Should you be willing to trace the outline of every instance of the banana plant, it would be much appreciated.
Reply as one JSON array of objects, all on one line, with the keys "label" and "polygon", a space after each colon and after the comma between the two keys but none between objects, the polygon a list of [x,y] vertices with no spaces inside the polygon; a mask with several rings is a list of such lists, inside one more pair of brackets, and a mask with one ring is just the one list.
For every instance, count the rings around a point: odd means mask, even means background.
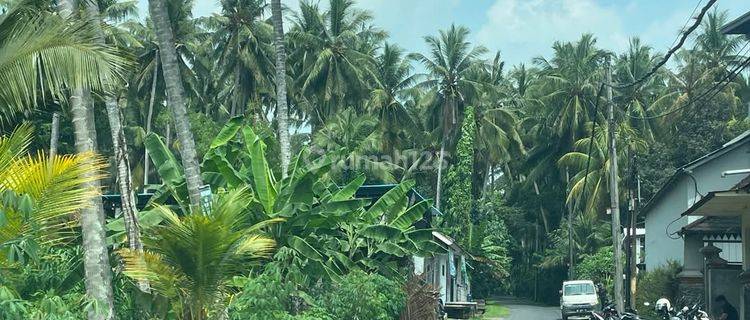
[{"label": "banana plant", "polygon": [[[248,208],[256,220],[283,219],[268,230],[278,244],[280,253],[293,256],[293,263],[278,263],[283,268],[299,267],[306,274],[321,277],[335,278],[355,268],[384,273],[395,273],[399,262],[413,254],[428,255],[444,250],[432,240],[432,229],[419,229],[414,226],[431,207],[427,200],[411,204],[408,195],[414,185],[414,181],[407,181],[395,186],[374,202],[356,197],[356,193],[366,179],[361,175],[340,188],[330,177],[334,155],[313,158],[309,150],[303,150],[294,158],[286,178],[278,180],[266,154],[266,142],[252,128],[243,124],[243,119],[238,117],[230,120],[213,141],[203,160],[201,170],[204,180],[217,192],[244,187],[251,191]],[[178,206],[187,206],[187,192],[179,163],[154,133],[146,137],[146,146],[164,183],[151,200],[155,204],[168,202],[171,198]]]}]

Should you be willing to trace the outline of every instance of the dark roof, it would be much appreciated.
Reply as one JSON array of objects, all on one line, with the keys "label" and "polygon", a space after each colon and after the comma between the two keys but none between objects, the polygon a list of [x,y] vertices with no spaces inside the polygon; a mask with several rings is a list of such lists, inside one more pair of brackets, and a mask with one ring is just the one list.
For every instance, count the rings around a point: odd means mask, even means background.
[{"label": "dark roof", "polygon": [[[397,184],[381,184],[379,185],[364,185],[358,188],[355,194],[355,198],[377,200]],[[115,208],[119,208],[121,205],[120,194],[106,194],[101,196],[105,210],[111,214],[114,214]],[[140,193],[136,195],[136,206],[139,211],[146,206],[153,195],[153,193]],[[429,212],[425,212],[423,219],[425,223],[430,224],[432,216],[441,215],[442,213],[433,206],[430,206]],[[408,195],[410,199],[410,204],[417,203],[426,199],[413,188]]]},{"label": "dark roof", "polygon": [[701,166],[742,145],[750,139],[750,130],[749,130],[732,139],[717,149],[699,158],[688,163],[677,169],[673,175],[668,180],[646,204],[640,212],[647,215],[650,210],[653,206],[670,188],[680,178],[694,169]]},{"label": "dark roof", "polygon": [[741,34],[750,35],[750,12],[748,12],[743,15],[722,27],[721,31],[726,34]]},{"label": "dark roof", "polygon": [[740,233],[741,218],[739,216],[735,217],[725,217],[709,216],[707,217],[703,217],[687,225],[681,229],[680,233],[685,234],[723,235],[739,235]]}]

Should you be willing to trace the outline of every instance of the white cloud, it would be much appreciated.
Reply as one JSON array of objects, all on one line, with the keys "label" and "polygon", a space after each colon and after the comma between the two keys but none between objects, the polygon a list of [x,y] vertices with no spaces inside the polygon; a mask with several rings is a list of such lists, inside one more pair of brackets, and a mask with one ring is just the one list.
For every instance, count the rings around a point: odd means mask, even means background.
[{"label": "white cloud", "polygon": [[624,32],[623,22],[616,8],[603,6],[595,1],[591,0],[496,0],[487,13],[487,22],[479,30],[476,36],[477,43],[481,43],[494,50],[502,50],[507,61],[513,63],[526,62],[533,57],[543,55],[548,55],[551,51],[550,47],[554,41],[572,41],[578,39],[584,33],[594,33],[601,47],[613,50],[621,50],[627,46],[627,37]]}]

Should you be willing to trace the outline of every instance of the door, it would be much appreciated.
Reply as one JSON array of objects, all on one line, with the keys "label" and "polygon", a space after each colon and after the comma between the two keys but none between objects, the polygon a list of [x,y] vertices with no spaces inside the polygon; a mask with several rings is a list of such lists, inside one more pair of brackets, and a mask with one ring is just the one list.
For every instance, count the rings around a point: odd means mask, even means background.
[{"label": "door", "polygon": [[440,256],[435,259],[438,261],[438,267],[436,271],[438,272],[438,284],[440,288],[440,298],[444,303],[448,301],[446,300],[447,296],[447,289],[448,285],[447,280],[447,265],[445,255]]}]

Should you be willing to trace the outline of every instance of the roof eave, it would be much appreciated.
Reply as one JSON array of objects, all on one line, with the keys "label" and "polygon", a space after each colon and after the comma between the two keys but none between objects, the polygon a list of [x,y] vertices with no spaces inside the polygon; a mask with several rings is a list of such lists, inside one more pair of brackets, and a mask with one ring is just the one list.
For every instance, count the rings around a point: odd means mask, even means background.
[{"label": "roof eave", "polygon": [[748,12],[736,19],[728,23],[721,28],[721,32],[725,34],[750,34],[750,12]]}]

